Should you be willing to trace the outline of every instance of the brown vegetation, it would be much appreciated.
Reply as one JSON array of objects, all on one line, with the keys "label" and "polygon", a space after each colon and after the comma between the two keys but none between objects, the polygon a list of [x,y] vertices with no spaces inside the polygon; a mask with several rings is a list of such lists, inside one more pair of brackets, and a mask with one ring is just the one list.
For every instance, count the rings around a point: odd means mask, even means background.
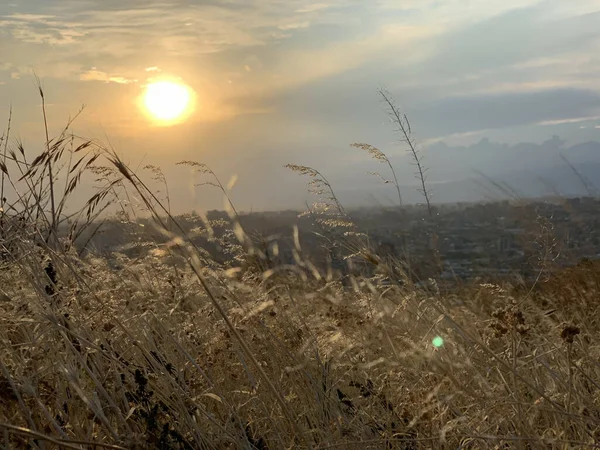
[{"label": "brown vegetation", "polygon": [[[361,233],[350,226],[341,206],[332,215],[320,216],[324,232],[344,251],[336,253],[383,267],[375,277],[351,276],[342,282],[334,270],[321,270],[303,256],[302,242],[296,237],[294,266],[263,266],[267,253],[246,234],[231,206],[231,240],[214,244],[236,254],[239,264],[226,266],[210,260],[190,239],[195,232],[213,240],[213,223],[205,219],[195,230],[183,232],[161,198],[113,152],[92,141],[78,142],[68,128],[30,163],[24,148],[4,145],[3,186],[12,186],[11,200],[2,200],[0,290],[0,444],[7,448],[156,448],[165,449],[404,448],[594,448],[600,446],[600,329],[597,323],[600,269],[596,263],[584,263],[533,287],[476,283],[453,291],[442,291],[433,280],[419,288],[409,282],[381,284],[382,274],[403,272],[406,266],[376,256]],[[77,238],[98,229],[100,212],[115,204],[125,232],[147,237],[151,250],[136,259],[115,255],[120,267],[90,252],[80,256]],[[66,213],[63,206],[79,183],[93,177],[100,190],[79,210]],[[137,225],[129,194],[134,192],[166,241],[163,245]],[[320,173],[296,165],[328,189]],[[167,183],[155,167],[150,168],[155,179]],[[332,190],[318,191],[336,203]]]}]

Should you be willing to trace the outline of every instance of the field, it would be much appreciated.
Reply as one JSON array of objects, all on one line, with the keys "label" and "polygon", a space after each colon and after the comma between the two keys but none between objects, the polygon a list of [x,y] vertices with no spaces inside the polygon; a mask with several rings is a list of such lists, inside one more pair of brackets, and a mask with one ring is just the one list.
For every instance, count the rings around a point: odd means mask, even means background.
[{"label": "field", "polygon": [[[268,255],[278,255],[276,240],[264,247],[241,226],[234,204],[229,204],[229,221],[212,221],[199,216],[197,228],[183,229],[170,213],[167,199],[156,194],[155,184],[167,183],[158,168],[149,167],[149,182],[126,165],[116,152],[95,141],[78,140],[67,125],[59,136],[47,139],[45,151],[33,156],[5,135],[2,141],[2,181],[0,297],[0,444],[3,448],[184,449],[411,449],[600,448],[600,315],[600,264],[589,260],[547,277],[549,248],[540,247],[539,275],[534,282],[469,283],[449,289],[430,279],[418,284],[409,276],[407,262],[377,255],[335,197],[334,189],[317,170],[297,165],[289,168],[309,178],[320,203],[307,214],[319,228],[332,264],[323,268],[304,253],[302,239],[292,230],[294,264],[276,265]],[[83,249],[110,214],[147,249],[135,258]],[[95,183],[98,191],[80,207],[69,206],[82,183]],[[230,257],[226,262],[213,260],[193,239],[199,235]],[[227,188],[205,165],[184,161],[227,196]],[[333,261],[359,261],[370,269],[340,276]],[[398,114],[396,123],[418,162],[407,119]],[[361,144],[373,157],[387,163],[386,156],[377,149]],[[423,178],[424,209],[431,208]],[[140,227],[140,216],[150,218],[152,226]],[[138,211],[129,199],[134,196],[142,203]]]}]

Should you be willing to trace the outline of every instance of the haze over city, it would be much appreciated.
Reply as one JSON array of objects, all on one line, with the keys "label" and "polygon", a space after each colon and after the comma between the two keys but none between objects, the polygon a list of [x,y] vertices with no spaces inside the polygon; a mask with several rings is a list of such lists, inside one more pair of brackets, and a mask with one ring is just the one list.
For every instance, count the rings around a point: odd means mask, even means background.
[{"label": "haze over city", "polygon": [[[286,162],[312,166],[324,173],[350,204],[367,204],[382,186],[365,172],[380,168],[368,156],[349,146],[353,142],[369,142],[387,153],[395,166],[408,201],[418,201],[410,157],[397,139],[377,89],[385,86],[408,116],[424,155],[432,185],[455,186],[455,191],[441,187],[437,200],[478,199],[477,186],[465,184],[475,170],[500,177],[532,172],[536,177],[551,178],[569,194],[574,181],[562,180],[560,152],[575,164],[585,166],[593,179],[600,164],[600,147],[589,141],[600,141],[600,1],[521,0],[487,1],[344,0],[315,2],[298,0],[160,1],[73,1],[15,0],[0,4],[0,121],[5,124],[12,103],[13,137],[43,149],[44,133],[35,75],[39,76],[46,95],[50,134],[56,134],[83,105],[87,105],[73,126],[76,133],[108,142],[134,167],[150,164],[160,166],[168,179],[175,210],[222,207],[220,196],[202,189],[190,194],[190,173],[173,162],[190,159],[208,164],[225,181],[235,174],[239,178],[231,196],[242,209],[302,208],[306,195],[303,181],[282,167]],[[146,96],[148,86],[165,81],[186,91],[159,90],[156,98]],[[171,102],[181,94],[181,104],[164,104],[161,94]],[[163,113],[153,114],[152,105]]]}]

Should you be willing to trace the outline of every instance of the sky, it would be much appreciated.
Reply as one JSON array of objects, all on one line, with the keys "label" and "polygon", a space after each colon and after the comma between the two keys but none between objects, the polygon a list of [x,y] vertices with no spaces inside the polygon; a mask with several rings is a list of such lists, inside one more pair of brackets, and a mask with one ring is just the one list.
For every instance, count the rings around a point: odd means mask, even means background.
[{"label": "sky", "polygon": [[[0,4],[0,120],[5,124],[12,104],[14,137],[21,138],[32,154],[43,147],[43,125],[34,73],[40,78],[46,95],[51,133],[56,133],[85,104],[85,109],[73,126],[78,134],[107,141],[135,168],[150,163],[161,167],[168,178],[176,210],[220,207],[222,201],[210,192],[190,191],[191,174],[174,163],[185,159],[209,164],[225,182],[235,174],[239,178],[231,196],[242,209],[273,209],[302,206],[305,196],[304,181],[282,167],[288,162],[318,167],[342,192],[376,180],[364,173],[381,167],[349,144],[368,141],[390,156],[406,189],[415,182],[407,150],[399,143],[377,90],[385,86],[409,118],[434,183],[456,181],[471,175],[473,170],[493,170],[501,159],[507,171],[523,169],[523,161],[533,161],[502,149],[523,142],[540,144],[559,134],[566,146],[600,139],[600,0],[265,0],[7,0]],[[140,109],[138,100],[147,84],[163,76],[178,80],[195,91],[195,110],[181,123],[161,127]],[[444,154],[439,144],[469,148],[485,138],[503,145],[493,146],[494,157],[471,157],[469,152]],[[548,161],[559,160],[556,152],[548,151]]]}]

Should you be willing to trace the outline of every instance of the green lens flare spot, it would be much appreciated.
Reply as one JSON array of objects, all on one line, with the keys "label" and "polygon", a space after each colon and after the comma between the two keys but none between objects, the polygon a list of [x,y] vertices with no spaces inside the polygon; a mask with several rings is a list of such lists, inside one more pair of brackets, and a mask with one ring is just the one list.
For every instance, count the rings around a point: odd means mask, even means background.
[{"label": "green lens flare spot", "polygon": [[432,341],[433,346],[437,348],[438,348],[442,347],[444,343],[444,339],[440,336],[436,336]]}]

